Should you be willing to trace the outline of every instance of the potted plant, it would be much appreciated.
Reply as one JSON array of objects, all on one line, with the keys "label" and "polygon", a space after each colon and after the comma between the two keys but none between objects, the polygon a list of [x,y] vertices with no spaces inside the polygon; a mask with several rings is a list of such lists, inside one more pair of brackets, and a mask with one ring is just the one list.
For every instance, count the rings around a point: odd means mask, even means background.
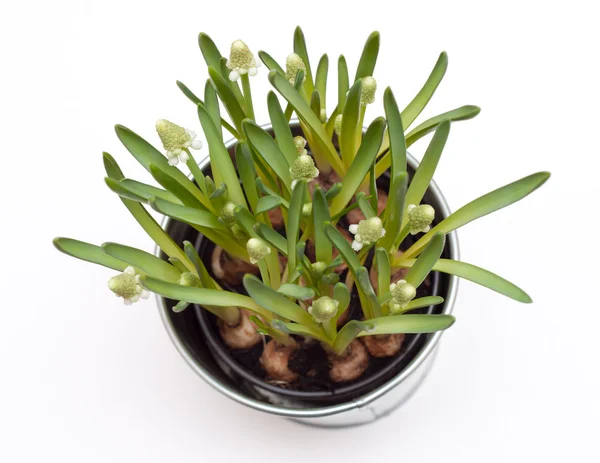
[{"label": "potted plant", "polygon": [[[197,108],[200,126],[208,143],[209,156],[197,161],[191,151],[202,147],[195,132],[163,119],[155,124],[163,151],[120,124],[115,131],[124,146],[152,176],[158,187],[127,178],[111,155],[104,152],[105,181],[158,246],[156,255],[114,242],[98,246],[67,238],[56,238],[54,244],[61,252],[121,272],[109,279],[108,287],[128,305],[156,292],[166,326],[181,354],[204,379],[232,398],[254,408],[323,425],[345,425],[366,422],[386,413],[410,396],[428,370],[440,333],[455,323],[451,312],[458,276],[478,283],[520,302],[532,302],[528,295],[515,285],[490,272],[459,260],[455,229],[523,198],[547,181],[549,173],[537,173],[500,188],[450,213],[432,178],[450,131],[451,122],[473,118],[480,112],[476,106],[465,106],[440,114],[409,130],[440,84],[447,67],[447,54],[441,54],[424,86],[401,112],[389,87],[383,93],[385,116],[373,119],[363,131],[367,106],[378,97],[374,71],[379,49],[379,33],[369,35],[352,81],[343,55],[337,61],[337,104],[331,112],[326,106],[329,57],[323,54],[313,74],[302,30],[295,29],[293,50],[282,67],[262,50],[256,57],[243,41],[235,40],[226,59],[207,35],[200,34],[199,45],[209,70],[202,100],[180,81],[178,86]],[[269,70],[268,78],[274,89],[266,98],[271,124],[260,127],[255,121],[250,79],[258,74],[259,58]],[[407,152],[407,148],[432,131],[433,136],[419,165]],[[149,207],[167,217],[161,227],[148,212]],[[178,168],[179,162],[189,167],[190,178]],[[234,139],[224,144],[223,129]]]}]

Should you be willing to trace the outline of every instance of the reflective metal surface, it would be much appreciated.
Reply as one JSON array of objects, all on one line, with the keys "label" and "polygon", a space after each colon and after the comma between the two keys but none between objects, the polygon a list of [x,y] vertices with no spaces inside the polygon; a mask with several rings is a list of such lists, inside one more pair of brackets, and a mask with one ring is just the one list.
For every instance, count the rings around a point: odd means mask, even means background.
[{"label": "reflective metal surface", "polygon": [[[287,408],[262,401],[254,398],[237,385],[223,379],[223,373],[215,363],[193,352],[175,327],[164,299],[157,295],[157,302],[164,325],[176,348],[191,368],[205,381],[221,393],[243,405],[265,412],[290,418],[305,424],[326,427],[343,427],[365,424],[387,415],[411,397],[418,388],[431,368],[439,341],[442,335],[441,331],[433,334],[420,352],[406,368],[384,385],[359,398],[338,405],[316,408]],[[458,278],[449,274],[446,295],[442,310],[445,314],[451,313],[457,293]],[[436,213],[439,217],[447,217],[450,213],[448,206],[437,185],[433,181],[429,188],[439,204]],[[447,235],[448,258],[457,260],[459,256],[458,240],[454,231]],[[414,170],[418,166],[418,162],[409,153],[407,162]],[[207,157],[198,163],[202,169],[208,165],[209,161]],[[225,145],[230,149],[237,142],[234,138]],[[170,219],[166,217],[162,223],[163,229],[168,226]],[[272,129],[270,125],[263,125],[264,130]],[[160,257],[160,249],[156,248],[155,254]]]}]

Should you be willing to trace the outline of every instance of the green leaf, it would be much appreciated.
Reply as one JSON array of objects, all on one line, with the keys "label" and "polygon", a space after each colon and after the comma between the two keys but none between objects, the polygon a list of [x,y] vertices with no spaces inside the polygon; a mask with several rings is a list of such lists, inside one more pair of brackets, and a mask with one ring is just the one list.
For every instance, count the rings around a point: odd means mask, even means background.
[{"label": "green leaf", "polygon": [[186,85],[179,81],[175,81],[178,87],[187,98],[192,102],[197,105],[204,105],[204,104]]},{"label": "green leaf", "polygon": [[199,46],[202,54],[207,65],[212,67],[219,70],[220,63],[222,56],[212,39],[208,35],[204,33],[200,33],[198,39]]},{"label": "green leaf", "polygon": [[271,83],[279,92],[294,108],[300,119],[307,124],[318,138],[318,141],[326,151],[327,158],[337,173],[343,173],[344,169],[336,150],[324,129],[319,118],[313,112],[308,104],[299,93],[282,75],[275,71],[269,72],[269,79]]},{"label": "green leaf", "polygon": [[431,182],[450,132],[450,122],[447,120],[441,123],[436,129],[435,133],[412,179],[406,195],[405,210],[410,204],[419,205]]},{"label": "green leaf", "polygon": [[348,69],[346,61],[344,56],[340,55],[338,59],[338,112],[342,114],[345,106],[346,98],[349,88],[349,82]]},{"label": "green leaf", "polygon": [[148,201],[149,199],[154,197],[163,199],[177,204],[181,204],[179,199],[169,191],[165,190],[130,179],[125,178],[119,181],[119,182],[122,187],[134,194],[142,197]]},{"label": "green leaf", "polygon": [[344,325],[335,338],[332,348],[336,354],[341,355],[355,338],[365,329],[365,323],[357,320],[351,320]]},{"label": "green leaf", "polygon": [[101,265],[121,272],[130,265],[123,261],[106,254],[101,247],[73,239],[61,237],[58,237],[53,240],[53,244],[57,250],[70,256],[89,262]]},{"label": "green leaf", "polygon": [[267,99],[269,115],[273,128],[277,145],[286,158],[289,168],[297,157],[297,151],[293,136],[288,122],[276,96],[274,92],[269,91]]},{"label": "green leaf", "polygon": [[257,176],[252,159],[252,155],[246,142],[239,141],[236,147],[236,164],[244,192],[252,210],[255,214],[259,199],[256,183],[256,178]]},{"label": "green leaf", "polygon": [[281,205],[281,197],[270,196],[264,196],[259,199],[255,212],[256,214],[269,211]]},{"label": "green leaf", "polygon": [[118,195],[125,198],[138,202],[146,203],[147,199],[144,197],[136,194],[123,187],[120,182],[113,179],[109,177],[105,177],[105,182],[109,189]]},{"label": "green leaf", "polygon": [[342,187],[342,182],[338,182],[333,185],[330,188],[326,193],[326,198],[328,202],[332,201],[339,193],[340,192]]},{"label": "green leaf", "polygon": [[332,260],[332,245],[324,231],[324,224],[331,221],[327,201],[322,189],[320,186],[316,186],[313,193],[313,204],[312,208],[314,227],[314,237],[316,261],[328,263]]},{"label": "green leaf", "polygon": [[180,200],[185,205],[197,209],[204,209],[204,207],[200,200],[173,177],[168,170],[166,171],[160,167],[150,163],[149,170],[153,178],[162,186],[168,190]]},{"label": "green leaf", "polygon": [[[489,271],[471,264],[464,262],[446,259],[439,259],[437,263],[434,265],[433,270],[457,276],[483,286],[522,303],[530,303],[533,301],[528,294],[518,287],[509,281]],[[402,259],[397,265],[401,267],[409,267],[414,265],[415,259]]]},{"label": "green leaf", "polygon": [[360,59],[355,77],[355,81],[361,78],[373,75],[378,55],[380,44],[380,33],[376,31],[370,34],[366,42]]},{"label": "green leaf", "polygon": [[210,79],[207,79],[205,86],[205,103],[204,107],[209,115],[212,117],[213,121],[222,137],[221,123],[221,119],[220,112],[219,103],[216,92],[212,84]]},{"label": "green leaf", "polygon": [[283,75],[285,75],[285,71],[267,52],[263,51],[258,51],[258,55],[261,60],[269,70],[270,71],[276,71],[282,74]]},{"label": "green leaf", "polygon": [[426,307],[438,305],[444,302],[444,298],[437,296],[425,296],[425,297],[413,299],[413,300],[409,302],[403,310],[405,312],[416,309]]},{"label": "green leaf", "polygon": [[210,228],[223,231],[223,232],[228,229],[219,221],[215,215],[209,212],[169,202],[155,197],[150,203],[152,208],[162,214],[187,223],[193,225]]},{"label": "green leaf", "polygon": [[304,35],[299,25],[294,32],[293,47],[296,54],[300,56],[306,68],[305,75],[305,81],[304,85],[306,89],[307,94],[310,95],[314,89],[313,77],[311,70],[310,62],[306,46]]},{"label": "green leaf", "polygon": [[124,175],[122,171],[113,157],[107,152],[103,152],[103,164],[108,177],[115,180],[119,181],[123,179]]},{"label": "green leaf", "polygon": [[445,235],[442,233],[436,233],[432,238],[425,249],[410,269],[405,278],[405,280],[416,288],[420,286],[432,269],[440,257],[444,249],[445,241]]},{"label": "green leaf", "polygon": [[353,274],[356,275],[356,271],[362,266],[355,252],[344,236],[337,229],[337,228],[330,224],[326,224],[324,228],[326,235],[334,246],[335,246]]},{"label": "green leaf", "polygon": [[293,284],[286,283],[281,285],[277,291],[285,295],[294,299],[305,300],[311,299],[315,297],[315,293],[313,289]]},{"label": "green leaf", "polygon": [[198,115],[209,146],[211,166],[216,185],[219,185],[223,183],[227,185],[231,200],[236,204],[246,206],[246,201],[236,173],[236,171],[228,151],[223,142],[221,135],[207,111],[198,106]]},{"label": "green leaf", "polygon": [[330,342],[324,333],[322,329],[314,324],[311,326],[306,326],[301,324],[295,323],[286,323],[280,320],[275,319],[271,322],[271,326],[276,329],[282,332],[286,333],[293,334],[304,337],[309,337],[316,340],[324,343],[329,344]]},{"label": "green leaf", "polygon": [[333,298],[339,302],[338,311],[336,318],[340,316],[348,307],[350,303],[350,293],[346,284],[339,282],[334,287]]},{"label": "green leaf", "polygon": [[209,75],[217,93],[235,126],[238,132],[242,133],[242,122],[246,117],[246,115],[234,92],[225,79],[217,69],[211,66],[209,68]]},{"label": "green leaf", "polygon": [[370,310],[366,310],[363,306],[363,311],[365,315],[365,318],[370,318],[382,316],[382,307],[375,293],[370,279],[369,272],[363,265],[355,273],[357,282],[359,289],[359,293],[362,292],[370,306]]},{"label": "green leaf", "polygon": [[447,329],[454,323],[455,317],[448,315],[409,314],[407,315],[397,315],[381,317],[369,320],[362,323],[363,329],[358,336],[410,333],[430,333]]},{"label": "green leaf", "polygon": [[102,243],[102,248],[105,253],[119,260],[123,261],[147,274],[157,278],[172,282],[177,282],[181,274],[174,266],[150,253],[131,247],[115,243]]},{"label": "green leaf", "polygon": [[296,245],[298,241],[298,235],[300,228],[300,223],[302,216],[302,209],[304,202],[306,187],[306,183],[303,181],[298,181],[293,190],[289,208],[288,219],[286,230],[287,240],[287,244],[288,266],[290,275],[295,270],[296,266],[295,253]]},{"label": "green leaf", "polygon": [[[177,168],[169,165],[166,157],[150,144],[138,135],[129,129],[120,125],[116,125],[115,130],[118,137],[127,150],[131,153],[142,166],[151,173],[150,165],[154,165],[162,171],[171,177],[191,194],[200,200],[201,193],[191,180]],[[115,180],[122,180],[122,175],[120,177]]]},{"label": "green leaf", "polygon": [[362,81],[358,80],[351,88],[347,96],[343,112],[341,131],[339,139],[341,157],[347,169],[352,162],[357,151],[357,133],[363,130],[360,126],[361,104],[360,100],[362,88]]},{"label": "green leaf", "polygon": [[257,234],[271,245],[276,248],[279,252],[285,256],[287,256],[288,251],[287,248],[287,242],[285,238],[277,232],[263,223],[257,223],[255,230]]},{"label": "green leaf", "polygon": [[396,240],[401,230],[405,206],[405,201],[408,179],[408,173],[405,171],[399,173],[392,179],[388,199],[388,203],[386,210],[388,217],[384,224],[386,230],[386,234],[381,240],[381,246],[388,250],[389,254],[395,254],[396,249],[394,248]]},{"label": "green leaf", "polygon": [[314,90],[316,91],[313,91],[310,100],[310,106],[314,114],[320,119],[321,102],[321,98],[318,91]]},{"label": "green leaf", "polygon": [[324,54],[319,61],[316,73],[315,82],[315,90],[319,93],[321,100],[321,107],[325,109],[327,81],[329,62],[327,54]]},{"label": "green leaf", "polygon": [[388,133],[391,156],[391,166],[392,170],[391,174],[392,178],[401,172],[406,171],[407,162],[406,149],[406,142],[404,134],[404,129],[403,120],[399,112],[397,104],[391,88],[387,87],[384,93],[384,106],[388,127]]},{"label": "green leaf", "polygon": [[344,177],[341,191],[332,202],[330,212],[332,216],[336,214],[346,206],[361,184],[375,159],[381,143],[385,126],[385,120],[381,117],[374,120],[368,128],[363,140],[353,161]]},{"label": "green leaf", "polygon": [[243,130],[247,137],[250,143],[256,151],[272,169],[289,191],[291,191],[290,185],[292,181],[290,173],[290,165],[284,155],[271,136],[264,130],[247,118],[243,123]]},{"label": "green leaf", "polygon": [[178,313],[183,312],[190,304],[186,302],[182,301],[180,301],[172,308],[173,312]]},{"label": "green leaf", "polygon": [[250,274],[245,274],[243,281],[244,287],[252,299],[256,303],[270,311],[284,318],[306,326],[311,326],[313,323],[312,317],[302,308],[288,299],[285,295],[281,294],[267,286],[254,276]]},{"label": "green leaf", "polygon": [[204,263],[201,259],[197,251],[193,245],[188,241],[184,241],[184,250],[186,255],[193,264],[203,287],[210,289],[220,289],[220,287],[218,286],[210,275]]},{"label": "green leaf", "polygon": [[367,201],[364,192],[360,192],[356,195],[356,199],[360,209],[366,219],[372,218],[377,216],[376,212],[373,209],[369,201]]},{"label": "green leaf", "polygon": [[426,82],[418,93],[402,112],[402,121],[405,127],[409,127],[423,110],[433,95],[443,78],[447,69],[448,63],[448,58],[446,52],[442,52],[437,61]]},{"label": "green leaf", "polygon": [[406,259],[413,257],[430,241],[436,232],[448,233],[470,222],[516,202],[530,194],[546,182],[550,176],[550,172],[538,172],[495,190],[467,204],[452,214],[430,230],[430,231],[409,248],[403,256]]},{"label": "green leaf", "polygon": [[188,270],[186,266],[177,258],[168,257],[168,261],[181,273],[188,272]]},{"label": "green leaf", "polygon": [[388,289],[390,284],[391,278],[391,268],[388,253],[385,248],[380,247],[375,250],[376,261],[378,276],[378,292],[379,296],[385,293]]}]

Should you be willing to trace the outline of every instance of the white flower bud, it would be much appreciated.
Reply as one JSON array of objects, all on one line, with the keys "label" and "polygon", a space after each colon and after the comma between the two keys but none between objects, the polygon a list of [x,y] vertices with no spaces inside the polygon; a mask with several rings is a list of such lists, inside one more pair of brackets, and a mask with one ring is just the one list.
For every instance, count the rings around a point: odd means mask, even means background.
[{"label": "white flower bud", "polygon": [[190,148],[197,149],[202,149],[202,142],[196,139],[196,132],[184,128],[165,119],[157,120],[156,127],[157,132],[165,150],[170,165],[175,165],[179,162],[187,162],[189,156],[186,150]]},{"label": "white flower bud", "polygon": [[233,202],[229,202],[225,203],[221,209],[219,217],[225,225],[229,228],[233,227],[236,222],[235,213],[236,206]]},{"label": "white flower bud", "polygon": [[243,75],[248,74],[249,76],[253,76],[257,75],[257,69],[261,63],[256,62],[253,54],[244,42],[240,40],[236,40],[231,44],[230,57],[226,64],[231,71],[229,77],[231,81],[236,81]]},{"label": "white flower bud", "polygon": [[334,124],[334,130],[337,136],[339,137],[341,133],[342,125],[342,114],[338,114],[340,115],[337,115]]},{"label": "white flower bud", "polygon": [[288,81],[293,85],[294,85],[297,75],[300,70],[306,72],[306,67],[300,56],[294,53],[292,53],[287,57],[286,62],[286,72],[285,76]]},{"label": "white flower bud", "polygon": [[256,238],[252,238],[247,241],[246,247],[250,258],[250,262],[254,265],[271,253],[271,249],[265,242],[260,239]]},{"label": "white flower bud", "polygon": [[406,307],[406,306],[416,295],[416,288],[405,280],[399,280],[398,282],[391,284],[389,288],[392,294],[392,302],[389,304],[390,312],[397,312]]},{"label": "white flower bud", "polygon": [[312,305],[308,308],[308,312],[312,315],[315,320],[320,323],[324,323],[328,321],[334,317],[337,313],[339,302],[327,296],[324,296],[314,301]]},{"label": "white flower bud", "polygon": [[198,277],[197,277],[193,274],[189,272],[183,272],[178,280],[178,284],[184,286],[200,287],[201,283]]},{"label": "white flower bud", "polygon": [[349,226],[349,230],[354,236],[354,240],[351,247],[356,251],[359,251],[365,245],[371,245],[384,236],[386,232],[383,227],[382,220],[378,217],[373,217],[368,219],[362,220],[357,224],[353,224]]},{"label": "white flower bud", "polygon": [[302,215],[305,217],[309,217],[312,213],[312,203],[305,203],[302,208]]},{"label": "white flower bud", "polygon": [[410,232],[412,235],[429,231],[431,227],[430,226],[435,217],[435,211],[433,207],[429,205],[422,205],[416,206],[412,204],[408,206],[408,216],[411,228]]},{"label": "white flower bud", "polygon": [[362,79],[361,104],[365,106],[374,102],[375,101],[375,97],[377,86],[375,79],[371,76],[367,76]]},{"label": "white flower bud", "polygon": [[296,182],[300,180],[310,181],[319,176],[319,171],[316,167],[314,161],[310,155],[306,154],[300,154],[289,169],[292,180],[292,188],[295,186]]},{"label": "white flower bud", "polygon": [[148,291],[144,290],[138,283],[137,276],[134,267],[127,267],[122,274],[111,277],[108,283],[109,289],[114,292],[117,297],[123,297],[125,305],[130,305],[135,302],[137,302],[140,298],[147,299],[149,295]]}]

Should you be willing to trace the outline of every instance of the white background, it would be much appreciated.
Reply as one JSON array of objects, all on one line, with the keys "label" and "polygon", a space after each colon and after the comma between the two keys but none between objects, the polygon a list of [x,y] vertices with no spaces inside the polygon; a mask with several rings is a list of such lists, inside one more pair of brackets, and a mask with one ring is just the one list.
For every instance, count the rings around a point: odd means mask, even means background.
[{"label": "white background", "polygon": [[[1,15],[0,128],[2,151],[2,320],[0,324],[0,460],[4,462],[261,461],[405,461],[410,462],[599,461],[600,402],[597,222],[599,191],[598,107],[600,83],[598,13],[594,1],[471,1],[353,2],[167,1],[39,1],[3,2]],[[111,271],[68,258],[52,249],[51,239],[59,234],[97,243],[116,241],[151,250],[153,245],[103,182],[101,150],[112,152],[129,177],[149,178],[119,144],[112,127],[122,122],[155,143],[154,121],[164,117],[200,131],[194,108],[174,85],[178,78],[200,93],[207,75],[196,41],[198,32],[207,31],[225,52],[232,41],[242,37],[253,50],[266,49],[281,63],[290,50],[294,26],[303,26],[315,67],[319,55],[327,51],[333,62],[342,51],[353,70],[366,36],[376,28],[383,36],[376,76],[381,89],[391,84],[400,104],[407,103],[424,82],[440,51],[448,50],[450,65],[445,79],[426,112],[426,117],[469,103],[483,107],[477,119],[455,124],[435,178],[453,209],[494,188],[539,170],[552,171],[551,181],[523,202],[465,227],[459,234],[463,259],[495,271],[527,289],[536,303],[524,306],[469,283],[462,283],[455,311],[459,321],[444,335],[436,366],[416,396],[393,416],[356,430],[327,431],[308,428],[236,405],[204,384],[181,359],[165,333],[153,300],[125,308],[105,287]],[[264,68],[253,82],[255,97],[264,98],[269,87]],[[369,118],[383,113],[380,100],[369,109]],[[411,148],[416,157],[422,156],[427,139]],[[257,112],[259,122],[267,122],[264,104]]]}]

